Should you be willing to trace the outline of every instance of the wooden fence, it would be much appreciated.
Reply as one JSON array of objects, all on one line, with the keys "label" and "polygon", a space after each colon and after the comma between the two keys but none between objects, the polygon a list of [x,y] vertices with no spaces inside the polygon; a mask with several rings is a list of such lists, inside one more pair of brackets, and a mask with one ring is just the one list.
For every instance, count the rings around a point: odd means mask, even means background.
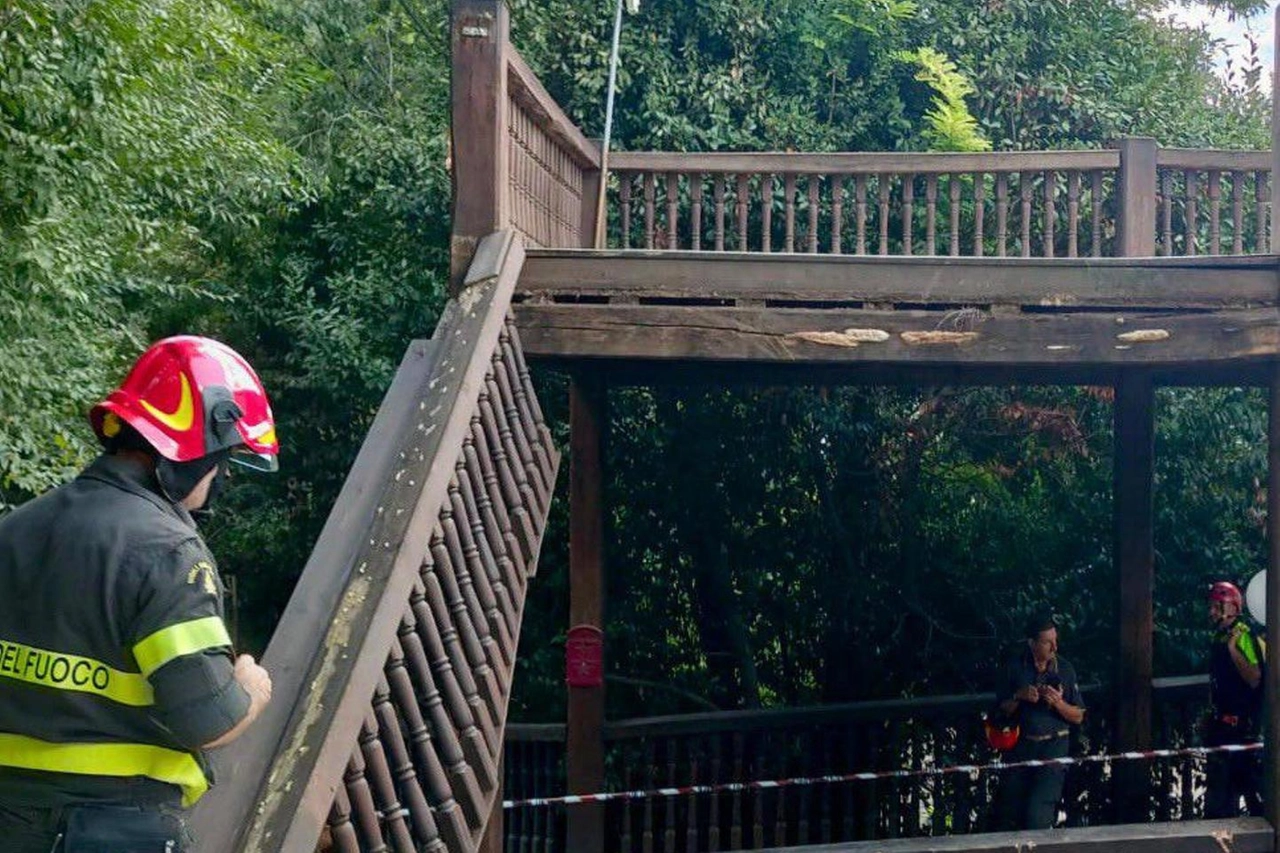
[{"label": "wooden fence", "polygon": [[1125,255],[1117,239],[1126,210],[1135,217],[1134,228],[1146,232],[1159,255],[1240,254],[1268,251],[1270,153],[1157,149],[1153,140],[1127,140],[1136,156],[1122,158],[1122,150],[1001,152],[980,154],[809,153],[618,153],[611,157],[616,176],[610,183],[610,234],[614,248],[849,254],[1050,257],[1104,257]]},{"label": "wooden fence", "polygon": [[[884,770],[990,763],[997,756],[984,741],[979,715],[991,705],[989,695],[967,695],[780,710],[729,712],[621,721],[605,724],[607,788],[632,790]],[[766,848],[855,840],[986,832],[998,776],[984,772],[654,798],[607,803],[608,853],[675,853]],[[1199,759],[1184,757],[1151,762],[1144,777],[1146,813],[1119,818],[1110,769],[1098,763],[1077,766],[1069,774],[1064,806],[1066,825],[1102,825],[1135,820],[1182,821],[1201,815],[1203,770]],[[564,794],[563,727],[555,725],[509,726],[505,757],[505,797],[511,799]],[[1161,748],[1190,745],[1208,693],[1205,678],[1159,679],[1154,685],[1156,742]],[[506,850],[516,853],[553,853],[564,849],[565,807],[512,808],[506,818]],[[1107,752],[1112,743],[1110,698],[1096,689],[1087,691],[1088,722],[1074,744],[1076,754]]]}]

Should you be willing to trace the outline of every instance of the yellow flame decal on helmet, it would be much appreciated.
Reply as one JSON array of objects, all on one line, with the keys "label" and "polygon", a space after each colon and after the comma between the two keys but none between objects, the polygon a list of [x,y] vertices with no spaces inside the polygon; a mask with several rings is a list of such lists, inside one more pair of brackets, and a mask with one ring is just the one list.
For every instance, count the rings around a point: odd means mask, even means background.
[{"label": "yellow flame decal on helmet", "polygon": [[155,418],[162,424],[177,432],[187,432],[194,424],[194,409],[192,393],[189,383],[185,374],[180,374],[181,389],[179,402],[177,408],[172,412],[165,412],[157,408],[145,400],[140,401],[141,405]]}]

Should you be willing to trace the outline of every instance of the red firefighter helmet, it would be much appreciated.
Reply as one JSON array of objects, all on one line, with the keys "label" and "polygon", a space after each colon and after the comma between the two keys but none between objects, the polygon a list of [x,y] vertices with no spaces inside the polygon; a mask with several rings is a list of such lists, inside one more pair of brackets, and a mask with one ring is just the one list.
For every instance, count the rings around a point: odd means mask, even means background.
[{"label": "red firefighter helmet", "polygon": [[1017,744],[1020,734],[1020,728],[1017,721],[1012,717],[1001,715],[988,715],[984,720],[984,730],[988,743],[995,749],[1002,752],[1006,752],[1013,749]]},{"label": "red firefighter helmet", "polygon": [[90,421],[96,434],[105,442],[119,433],[123,422],[133,428],[163,457],[174,462],[188,462],[222,450],[230,450],[232,460],[257,470],[276,471],[279,447],[270,405],[261,381],[245,359],[224,343],[198,336],[174,336],[155,343],[141,355],[119,388],[91,410]]},{"label": "red firefighter helmet", "polygon": [[1209,602],[1233,603],[1238,613],[1243,609],[1243,597],[1238,587],[1232,583],[1225,581],[1219,581],[1212,584],[1209,590],[1208,597]]}]

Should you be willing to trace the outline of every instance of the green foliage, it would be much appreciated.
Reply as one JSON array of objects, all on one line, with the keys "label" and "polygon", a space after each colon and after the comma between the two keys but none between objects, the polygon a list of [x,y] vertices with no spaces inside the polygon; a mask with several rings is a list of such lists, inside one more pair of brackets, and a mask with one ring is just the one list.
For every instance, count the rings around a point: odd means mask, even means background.
[{"label": "green foliage", "polygon": [[968,109],[964,99],[976,91],[970,81],[957,69],[956,64],[932,47],[923,47],[913,51],[902,51],[899,55],[904,61],[920,66],[915,78],[926,83],[937,92],[930,109],[924,116],[928,126],[923,135],[935,151],[989,151],[992,144],[982,136],[976,119]]}]

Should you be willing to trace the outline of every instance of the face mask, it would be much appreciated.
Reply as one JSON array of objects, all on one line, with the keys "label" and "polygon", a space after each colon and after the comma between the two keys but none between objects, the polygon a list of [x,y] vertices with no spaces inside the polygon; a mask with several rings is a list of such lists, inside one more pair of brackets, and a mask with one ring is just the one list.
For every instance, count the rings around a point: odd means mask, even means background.
[{"label": "face mask", "polygon": [[217,469],[207,497],[203,505],[193,512],[207,514],[226,471],[226,452],[225,451],[186,462],[175,462],[162,458],[156,462],[156,476],[164,495],[173,503],[179,503],[192,493],[201,480],[212,470]]}]

